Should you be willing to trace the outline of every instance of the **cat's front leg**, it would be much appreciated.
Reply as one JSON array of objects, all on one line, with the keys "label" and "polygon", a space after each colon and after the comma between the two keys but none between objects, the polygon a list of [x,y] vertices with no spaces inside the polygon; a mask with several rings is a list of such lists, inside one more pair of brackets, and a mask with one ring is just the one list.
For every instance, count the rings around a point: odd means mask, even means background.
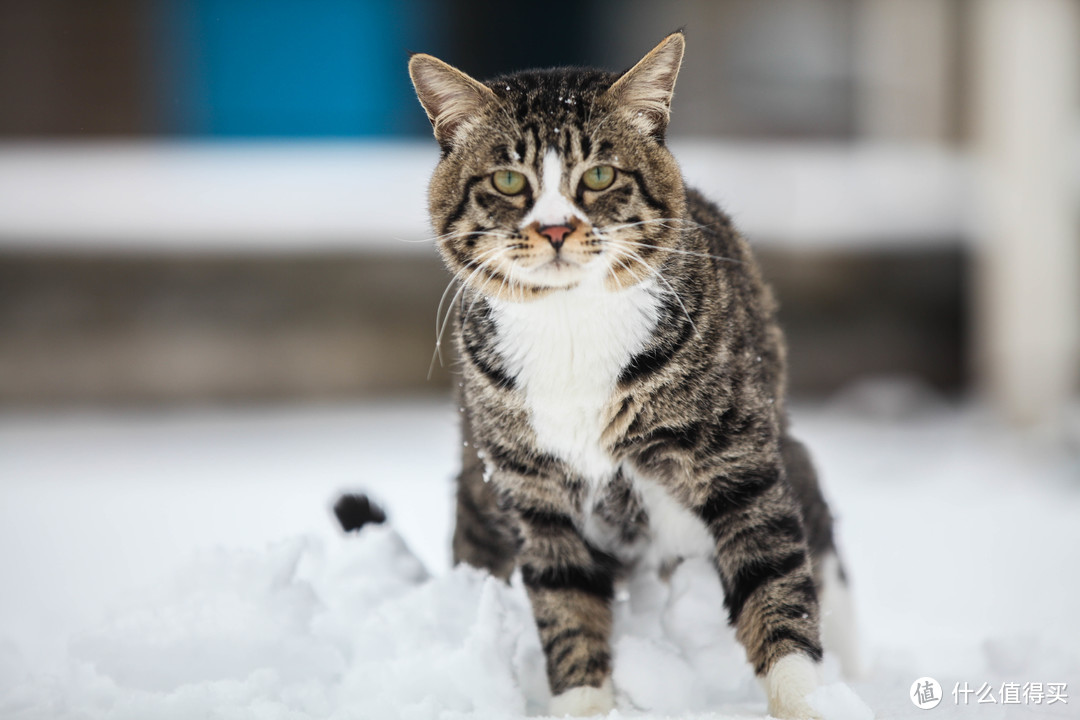
[{"label": "cat's front leg", "polygon": [[778,718],[820,718],[805,698],[818,686],[821,649],[818,600],[804,530],[796,501],[783,477],[782,464],[765,461],[738,472],[724,473],[710,479],[703,503],[696,509],[715,540],[715,563],[722,580],[729,617],[766,692],[771,716]]},{"label": "cat's front leg", "polygon": [[567,510],[542,505],[517,507],[523,543],[519,557],[523,580],[528,592],[545,657],[552,696],[550,711],[555,717],[605,714],[615,707],[611,677],[610,643],[616,562],[613,557],[595,548],[582,537]]}]

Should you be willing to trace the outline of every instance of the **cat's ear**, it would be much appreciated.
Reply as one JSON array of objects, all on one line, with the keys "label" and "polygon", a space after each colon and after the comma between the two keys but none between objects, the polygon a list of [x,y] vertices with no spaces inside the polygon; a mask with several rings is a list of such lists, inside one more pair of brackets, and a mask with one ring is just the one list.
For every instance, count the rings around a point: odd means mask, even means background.
[{"label": "cat's ear", "polygon": [[684,53],[685,42],[682,30],[669,35],[633,67],[616,80],[606,93],[628,116],[629,120],[646,134],[662,137],[668,124],[671,98]]},{"label": "cat's ear", "polygon": [[432,125],[436,139],[445,147],[452,145],[457,131],[465,120],[475,116],[482,107],[496,98],[489,88],[452,66],[430,55],[418,53],[409,58],[409,71],[416,93],[427,114]]}]

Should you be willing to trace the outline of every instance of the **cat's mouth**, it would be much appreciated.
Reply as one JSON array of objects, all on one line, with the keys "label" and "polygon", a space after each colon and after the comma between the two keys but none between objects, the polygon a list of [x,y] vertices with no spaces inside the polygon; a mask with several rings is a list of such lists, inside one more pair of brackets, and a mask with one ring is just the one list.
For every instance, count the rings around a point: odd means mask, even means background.
[{"label": "cat's mouth", "polygon": [[570,287],[580,282],[584,276],[584,266],[580,263],[568,258],[561,254],[558,254],[528,270],[528,279],[541,287]]},{"label": "cat's mouth", "polygon": [[543,267],[555,271],[562,271],[565,269],[582,267],[578,263],[571,261],[560,255],[557,255],[542,266]]}]

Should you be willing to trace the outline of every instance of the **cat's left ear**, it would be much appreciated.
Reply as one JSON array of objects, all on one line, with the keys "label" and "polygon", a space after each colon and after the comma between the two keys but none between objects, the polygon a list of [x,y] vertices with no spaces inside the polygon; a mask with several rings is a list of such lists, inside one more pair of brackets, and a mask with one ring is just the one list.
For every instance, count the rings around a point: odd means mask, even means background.
[{"label": "cat's left ear", "polygon": [[468,121],[474,118],[485,105],[495,99],[494,93],[487,87],[461,71],[430,55],[419,53],[411,56],[409,64],[409,72],[418,97],[430,120],[437,140],[444,148],[453,145],[459,130]]},{"label": "cat's left ear", "polygon": [[640,128],[643,133],[662,138],[669,120],[671,98],[686,46],[684,36],[681,30],[669,35],[633,67],[616,80],[606,93],[627,115],[630,122]]}]

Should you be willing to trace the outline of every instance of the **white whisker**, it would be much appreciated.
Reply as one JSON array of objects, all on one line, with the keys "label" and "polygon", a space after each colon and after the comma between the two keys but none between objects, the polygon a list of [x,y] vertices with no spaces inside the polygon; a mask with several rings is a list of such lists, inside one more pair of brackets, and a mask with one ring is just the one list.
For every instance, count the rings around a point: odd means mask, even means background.
[{"label": "white whisker", "polygon": [[419,239],[409,239],[398,237],[391,238],[398,242],[414,244],[415,243],[430,243],[454,239],[459,239],[472,236],[489,236],[502,239],[509,239],[513,236],[504,232],[493,230],[481,230],[475,231],[455,232],[432,236]]},{"label": "white whisker", "polygon": [[623,248],[618,248],[618,251],[625,253],[626,257],[639,263],[666,285],[671,294],[675,299],[684,313],[687,320],[696,333],[698,332],[696,325],[691,318],[679,294],[659,270],[650,266],[634,251]]},{"label": "white whisker", "polygon": [[611,242],[615,241],[643,248],[648,248],[677,254],[714,259],[719,261],[740,264],[745,264],[744,260],[678,248],[671,248],[619,237],[614,237],[611,233],[647,222],[643,222],[609,227],[595,230],[595,235],[606,242]]},{"label": "white whisker", "polygon": [[[454,282],[458,281],[463,274],[471,269],[467,266],[458,270],[447,286],[442,295],[437,310],[435,331],[438,350],[438,341],[441,334],[439,319],[443,315],[442,310],[446,296]],[[500,248],[492,248],[480,255],[476,260],[481,260],[488,256],[492,255]]]},{"label": "white whisker", "polygon": [[[699,229],[705,229],[709,226],[702,225],[693,221],[682,218],[654,218],[650,219],[629,223],[625,223],[599,228],[600,230],[605,232],[614,231],[652,224],[675,223],[681,223],[687,226]],[[660,225],[668,229],[678,229],[665,225]]]},{"label": "white whisker", "polygon": [[618,242],[643,248],[647,248],[679,254],[713,259],[725,262],[729,262],[739,264],[746,264],[741,260],[707,253],[703,253],[675,248],[670,248],[629,240],[622,238],[617,238]]},{"label": "white whisker", "polygon": [[[443,366],[443,359],[441,353],[442,340],[454,305],[459,297],[474,277],[479,272],[492,260],[504,252],[508,252],[509,248],[491,248],[478,257],[479,263],[475,268],[466,267],[459,270],[451,280],[443,294],[436,315],[436,337],[435,348],[429,368],[428,379],[430,380],[433,371],[436,358],[440,361],[440,366]],[[460,284],[450,303],[440,326],[439,318],[442,314],[443,303],[450,288],[456,280]],[[460,276],[470,269],[473,271],[465,281],[460,282]]]}]

